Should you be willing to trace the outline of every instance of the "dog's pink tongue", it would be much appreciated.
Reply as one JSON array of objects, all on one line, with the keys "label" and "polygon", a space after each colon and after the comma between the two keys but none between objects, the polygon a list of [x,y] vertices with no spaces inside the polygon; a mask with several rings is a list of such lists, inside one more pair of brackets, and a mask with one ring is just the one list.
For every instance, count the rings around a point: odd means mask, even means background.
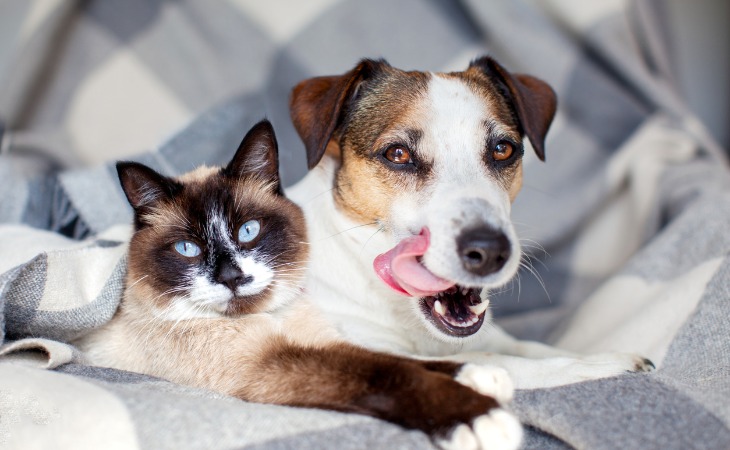
[{"label": "dog's pink tongue", "polygon": [[434,295],[451,287],[455,284],[438,277],[432,273],[419,262],[417,258],[425,254],[430,244],[430,235],[428,229],[424,228],[419,235],[404,239],[392,249],[376,257],[373,264],[375,270],[379,277],[390,287],[401,294],[412,296],[427,296]]}]

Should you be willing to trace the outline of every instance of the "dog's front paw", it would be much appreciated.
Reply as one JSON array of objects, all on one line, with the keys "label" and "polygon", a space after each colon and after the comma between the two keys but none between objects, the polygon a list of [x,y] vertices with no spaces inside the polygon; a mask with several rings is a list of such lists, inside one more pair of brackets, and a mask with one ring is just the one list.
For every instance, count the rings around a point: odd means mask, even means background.
[{"label": "dog's front paw", "polygon": [[642,357],[637,356],[635,362],[635,366],[633,372],[650,372],[655,371],[656,367],[650,359]]},{"label": "dog's front paw", "polygon": [[471,425],[462,424],[455,427],[447,437],[436,440],[437,445],[444,450],[513,450],[519,448],[522,440],[522,428],[518,420],[510,413],[502,409],[497,408],[484,415],[475,418]]},{"label": "dog's front paw", "polygon": [[[602,353],[582,357],[575,359],[569,359],[562,364],[558,363],[555,373],[557,381],[553,386],[612,377],[624,374],[628,372],[649,372],[654,370],[654,364],[646,358],[634,354],[622,353]],[[555,358],[559,362],[564,358]]]},{"label": "dog's front paw", "polygon": [[625,353],[602,353],[583,357],[581,360],[586,362],[588,365],[600,370],[605,370],[609,373],[605,375],[598,374],[597,378],[602,378],[608,376],[618,375],[627,372],[650,372],[656,369],[652,361],[644,357],[635,354]]},{"label": "dog's front paw", "polygon": [[455,378],[456,381],[475,390],[480,394],[494,398],[501,404],[511,401],[514,393],[514,385],[511,378],[506,370],[502,368],[494,366],[479,365],[471,363],[466,363],[460,370]]},{"label": "dog's front paw", "polygon": [[520,389],[549,388],[587,381],[617,376],[630,372],[649,372],[654,370],[654,365],[650,360],[634,354],[622,353],[603,353],[577,357],[569,356],[552,357],[534,360],[520,359],[518,365],[514,366],[510,372],[516,385]]}]

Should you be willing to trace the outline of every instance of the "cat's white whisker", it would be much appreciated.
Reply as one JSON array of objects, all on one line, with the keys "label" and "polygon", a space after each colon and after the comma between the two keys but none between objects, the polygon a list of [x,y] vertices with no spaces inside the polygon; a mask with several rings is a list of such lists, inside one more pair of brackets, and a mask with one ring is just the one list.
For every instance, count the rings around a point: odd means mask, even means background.
[{"label": "cat's white whisker", "polygon": [[305,266],[307,265],[307,261],[294,261],[292,262],[280,263],[270,266],[271,268],[275,268],[285,266]]},{"label": "cat's white whisker", "polygon": [[150,275],[142,275],[144,276],[140,277],[132,283],[131,283],[127,289],[136,285],[140,282],[147,278]]},{"label": "cat's white whisker", "polygon": [[281,269],[275,269],[276,273],[278,274],[291,273],[295,272],[304,273],[309,269],[307,268],[283,268]]}]

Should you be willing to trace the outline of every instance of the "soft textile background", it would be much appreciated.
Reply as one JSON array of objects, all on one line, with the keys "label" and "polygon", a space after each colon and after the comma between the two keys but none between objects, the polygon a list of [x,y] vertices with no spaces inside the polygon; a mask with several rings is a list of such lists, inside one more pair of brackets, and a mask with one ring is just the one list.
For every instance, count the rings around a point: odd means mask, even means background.
[{"label": "soft textile background", "polygon": [[289,185],[304,174],[304,151],[288,119],[287,96],[295,81],[311,76],[345,72],[361,57],[384,57],[397,67],[430,70],[460,70],[475,56],[490,52],[512,70],[536,74],[554,85],[560,100],[559,114],[548,137],[546,165],[527,152],[524,189],[512,212],[538,277],[526,270],[493,301],[502,324],[516,334],[583,351],[623,350],[646,354],[660,367],[650,376],[632,375],[555,389],[518,392],[513,408],[528,426],[525,448],[730,448],[730,232],[730,177],[724,153],[680,97],[661,2],[640,1],[390,1],[320,0],[303,2],[230,0],[196,1],[5,1],[0,4],[0,120],[0,334],[4,343],[0,366],[0,447],[149,448],[422,448],[429,445],[425,436],[360,416],[250,404],[132,374],[87,367],[74,350],[62,343],[110,319],[118,302],[125,269],[124,253],[131,215],[118,185],[111,161],[132,156],[170,175],[201,165],[226,162],[248,127],[265,115],[274,122],[281,145],[284,179]]}]

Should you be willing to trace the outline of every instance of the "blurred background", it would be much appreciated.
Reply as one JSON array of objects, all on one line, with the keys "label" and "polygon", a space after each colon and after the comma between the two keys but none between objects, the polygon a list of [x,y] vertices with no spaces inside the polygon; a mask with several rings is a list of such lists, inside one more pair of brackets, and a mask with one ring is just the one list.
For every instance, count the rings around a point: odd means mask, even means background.
[{"label": "blurred background", "polygon": [[[483,10],[538,9],[560,24],[566,34],[582,33],[585,45],[620,15],[643,41],[639,51],[651,51],[652,70],[668,83],[726,149],[730,140],[730,3],[726,0],[597,0],[588,5],[578,0],[520,1],[508,8],[503,2],[473,1],[405,0],[396,5],[380,0],[357,5],[347,0],[215,0],[205,1],[119,0],[0,0],[0,126],[13,135],[13,148],[46,152],[64,167],[79,167],[132,156],[155,148],[205,110],[236,95],[266,93],[265,106],[258,114],[271,114],[277,128],[287,128],[286,103],[288,90],[298,79],[313,75],[344,72],[360,58],[385,56],[397,67],[439,70],[460,69],[474,56],[510,43],[487,26]],[[302,158],[286,159],[287,180],[291,183],[303,173]],[[519,23],[502,19],[500,25],[507,33],[525,34]],[[286,136],[286,150],[299,144]],[[524,68],[540,74],[540,63]],[[615,39],[635,39],[627,34],[618,34]]]}]

